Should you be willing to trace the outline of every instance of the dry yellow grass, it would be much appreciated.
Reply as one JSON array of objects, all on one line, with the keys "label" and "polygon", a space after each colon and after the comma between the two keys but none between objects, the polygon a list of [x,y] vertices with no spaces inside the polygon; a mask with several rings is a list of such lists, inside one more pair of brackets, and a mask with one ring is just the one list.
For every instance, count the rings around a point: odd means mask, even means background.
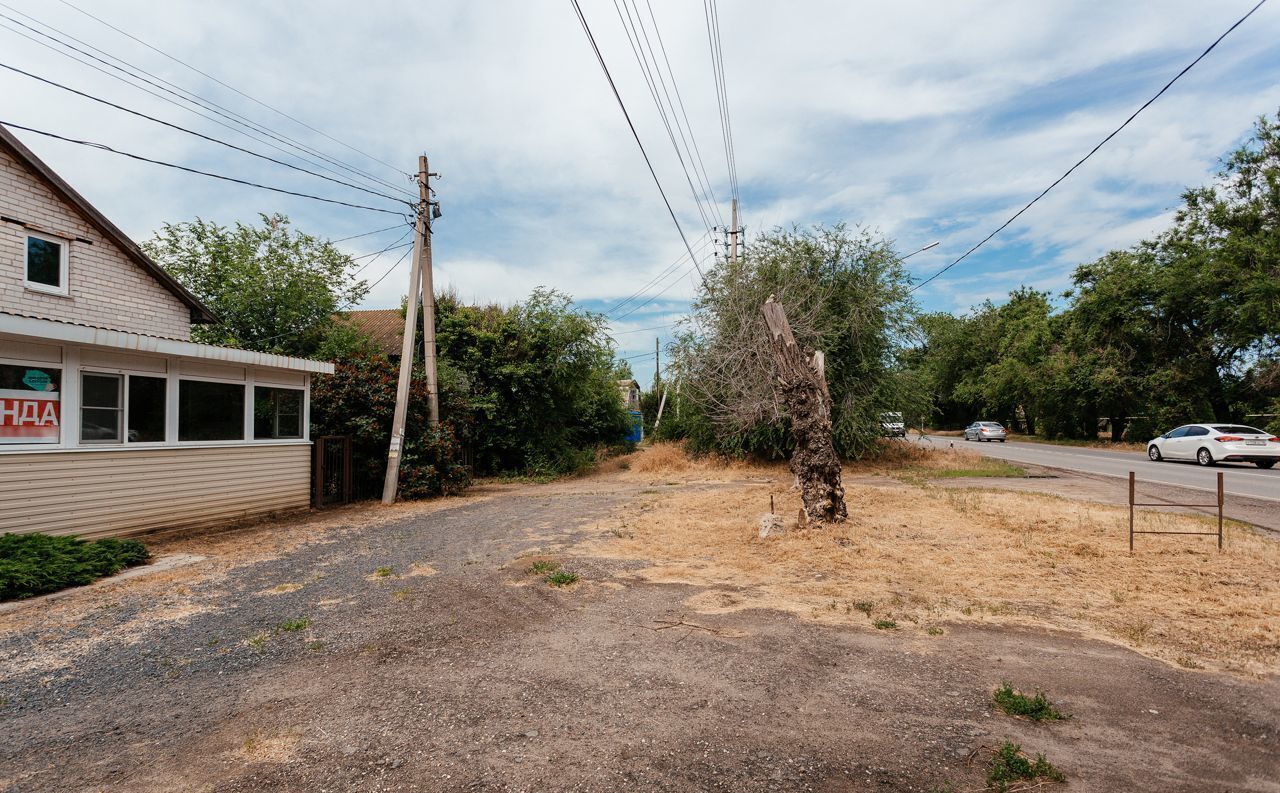
[{"label": "dry yellow grass", "polygon": [[[770,493],[791,525],[799,509],[799,497],[784,480],[655,497],[640,510],[627,510],[587,552],[654,562],[641,574],[654,581],[694,583],[711,587],[689,604],[709,612],[755,607],[780,608],[820,619],[870,625],[874,619],[893,619],[903,628],[923,631],[950,621],[1033,625],[1070,630],[1124,644],[1139,652],[1190,668],[1209,667],[1251,674],[1280,672],[1280,544],[1240,525],[1230,525],[1225,553],[1219,553],[1210,537],[1142,536],[1132,558],[1127,549],[1127,509],[1025,493],[934,488],[909,482],[853,486],[849,494],[851,521],[841,526],[809,529],[766,540],[757,538],[758,516],[768,510]],[[1191,515],[1140,513],[1140,524],[1152,528],[1210,531],[1214,521]]]},{"label": "dry yellow grass", "polygon": [[685,453],[681,445],[673,443],[655,443],[655,444],[630,456],[630,469],[638,473],[666,473],[683,472],[689,469],[693,461]]}]

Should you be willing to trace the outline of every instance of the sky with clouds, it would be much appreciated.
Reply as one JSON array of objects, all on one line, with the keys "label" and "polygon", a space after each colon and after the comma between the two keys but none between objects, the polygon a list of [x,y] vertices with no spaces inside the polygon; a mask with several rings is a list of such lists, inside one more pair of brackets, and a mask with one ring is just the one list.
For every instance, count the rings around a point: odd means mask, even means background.
[{"label": "sky with clouds", "polygon": [[[298,121],[290,120],[56,0],[0,0],[0,62],[284,160],[278,151],[122,82],[100,61],[76,63],[54,42],[18,22],[110,61],[102,51],[147,71],[163,88],[180,87],[335,160],[408,190],[418,154],[429,153],[444,214],[434,229],[436,282],[469,300],[514,302],[539,285],[559,288],[593,310],[609,311],[675,262],[685,251],[568,1],[308,2],[73,0],[81,8]],[[926,276],[968,249],[1068,168],[1252,6],[1251,0],[852,3],[719,0],[720,27],[744,224],[749,236],[774,226],[845,221],[879,229],[905,254],[936,240],[941,245],[908,260],[915,275]],[[916,294],[925,310],[960,311],[1023,284],[1061,292],[1076,264],[1148,236],[1166,224],[1185,186],[1207,181],[1257,117],[1280,109],[1280,6],[1269,3],[1089,162],[981,251]],[[201,217],[219,222],[252,221],[259,212],[284,212],[303,230],[336,239],[393,225],[396,217],[254,190],[20,132],[22,139],[136,240],[146,238],[163,223]],[[0,119],[285,189],[395,209],[393,203],[223,148],[0,69]],[[656,21],[714,192],[729,195],[703,5],[686,0],[639,1],[635,12]],[[701,257],[713,248],[628,41],[614,0],[580,2],[689,241]],[[618,346],[642,382],[651,379],[654,337],[666,340],[696,287],[685,262],[625,307],[611,311]],[[380,279],[363,306],[395,307],[406,288],[408,265],[395,249],[369,263],[361,278]],[[393,245],[404,232],[398,229],[339,243],[358,256]]]}]

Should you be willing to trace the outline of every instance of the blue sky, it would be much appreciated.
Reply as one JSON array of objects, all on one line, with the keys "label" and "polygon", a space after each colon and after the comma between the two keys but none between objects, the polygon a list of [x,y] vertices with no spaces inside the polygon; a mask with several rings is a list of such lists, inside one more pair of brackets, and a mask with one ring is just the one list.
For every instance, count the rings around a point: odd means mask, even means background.
[{"label": "blue sky", "polygon": [[[909,261],[921,277],[961,254],[1064,171],[1249,8],[1249,2],[914,2],[879,4],[719,0],[744,222],[750,235],[777,225],[849,221],[880,230],[906,253],[938,239],[940,246]],[[435,239],[437,283],[476,301],[514,302],[540,284],[561,289],[596,311],[610,309],[676,260],[684,250],[567,2],[392,2],[280,4],[74,0],[94,14],[367,154],[410,171],[422,150],[430,154],[444,211]],[[1280,5],[1260,11],[1071,178],[977,254],[917,294],[926,310],[960,311],[1023,284],[1061,292],[1074,265],[1148,236],[1166,224],[1184,186],[1205,182],[1258,116],[1280,109]],[[308,232],[337,238],[391,225],[395,218],[250,190],[20,133],[24,140],[132,236],[143,240],[163,222],[201,217],[227,223],[281,210]],[[5,72],[0,74],[0,118],[196,167],[330,197],[389,203],[240,155]],[[77,12],[59,0],[7,0],[1,12],[39,28],[44,22],[342,161],[409,188],[405,176],[244,98]],[[702,254],[705,230],[610,0],[583,0],[583,8],[690,241]],[[658,0],[652,6],[715,191],[728,194],[701,3]],[[0,61],[272,155],[270,150],[0,28]],[[694,279],[676,274],[658,283],[669,290],[634,313],[614,312],[616,338],[643,383],[652,378],[652,347],[689,305]],[[361,276],[383,277],[365,307],[396,306],[406,286],[407,264],[392,269],[396,251],[373,262]],[[354,254],[376,251],[401,235],[394,231],[341,243]]]}]

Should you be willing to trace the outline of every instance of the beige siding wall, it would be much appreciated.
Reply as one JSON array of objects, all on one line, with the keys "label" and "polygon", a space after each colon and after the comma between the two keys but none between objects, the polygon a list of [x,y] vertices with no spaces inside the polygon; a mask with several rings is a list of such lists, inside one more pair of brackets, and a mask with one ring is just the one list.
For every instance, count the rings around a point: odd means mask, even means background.
[{"label": "beige siding wall", "polygon": [[[170,338],[190,339],[189,309],[78,214],[63,202],[39,179],[0,148],[0,214],[35,226],[37,231],[69,239],[69,295],[50,295],[24,288],[26,229],[13,223],[0,221],[0,311]],[[77,237],[90,240],[92,244],[76,241]]]},{"label": "beige siding wall", "polygon": [[291,444],[230,447],[194,447],[136,450],[41,452],[0,455],[0,532],[40,532],[94,537],[119,536],[154,530],[200,527],[309,507],[310,444]]}]

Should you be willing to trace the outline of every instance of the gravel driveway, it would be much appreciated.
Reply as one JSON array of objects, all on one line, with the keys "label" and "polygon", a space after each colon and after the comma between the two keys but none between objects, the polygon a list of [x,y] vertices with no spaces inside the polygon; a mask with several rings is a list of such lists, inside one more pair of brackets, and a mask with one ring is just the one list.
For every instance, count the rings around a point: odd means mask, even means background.
[{"label": "gravel driveway", "polygon": [[[1006,737],[1047,756],[1068,775],[1071,790],[1280,791],[1280,684],[1172,668],[1107,643],[1040,631],[952,626],[940,637],[826,626],[769,610],[696,615],[683,606],[693,587],[643,583],[618,561],[569,557],[562,549],[599,532],[595,522],[666,486],[599,477],[567,483],[482,488],[467,498],[393,510],[360,506],[306,521],[256,528],[198,565],[85,590],[0,615],[0,789],[16,791],[347,791],[526,790],[921,791],[982,789],[984,752]],[[992,711],[989,692],[1003,679],[1025,689],[1043,688],[1075,718],[1050,727],[1018,721]],[[556,590],[525,570],[539,558],[553,558],[582,576],[580,584]],[[203,539],[163,543],[164,552],[201,552]]]}]

